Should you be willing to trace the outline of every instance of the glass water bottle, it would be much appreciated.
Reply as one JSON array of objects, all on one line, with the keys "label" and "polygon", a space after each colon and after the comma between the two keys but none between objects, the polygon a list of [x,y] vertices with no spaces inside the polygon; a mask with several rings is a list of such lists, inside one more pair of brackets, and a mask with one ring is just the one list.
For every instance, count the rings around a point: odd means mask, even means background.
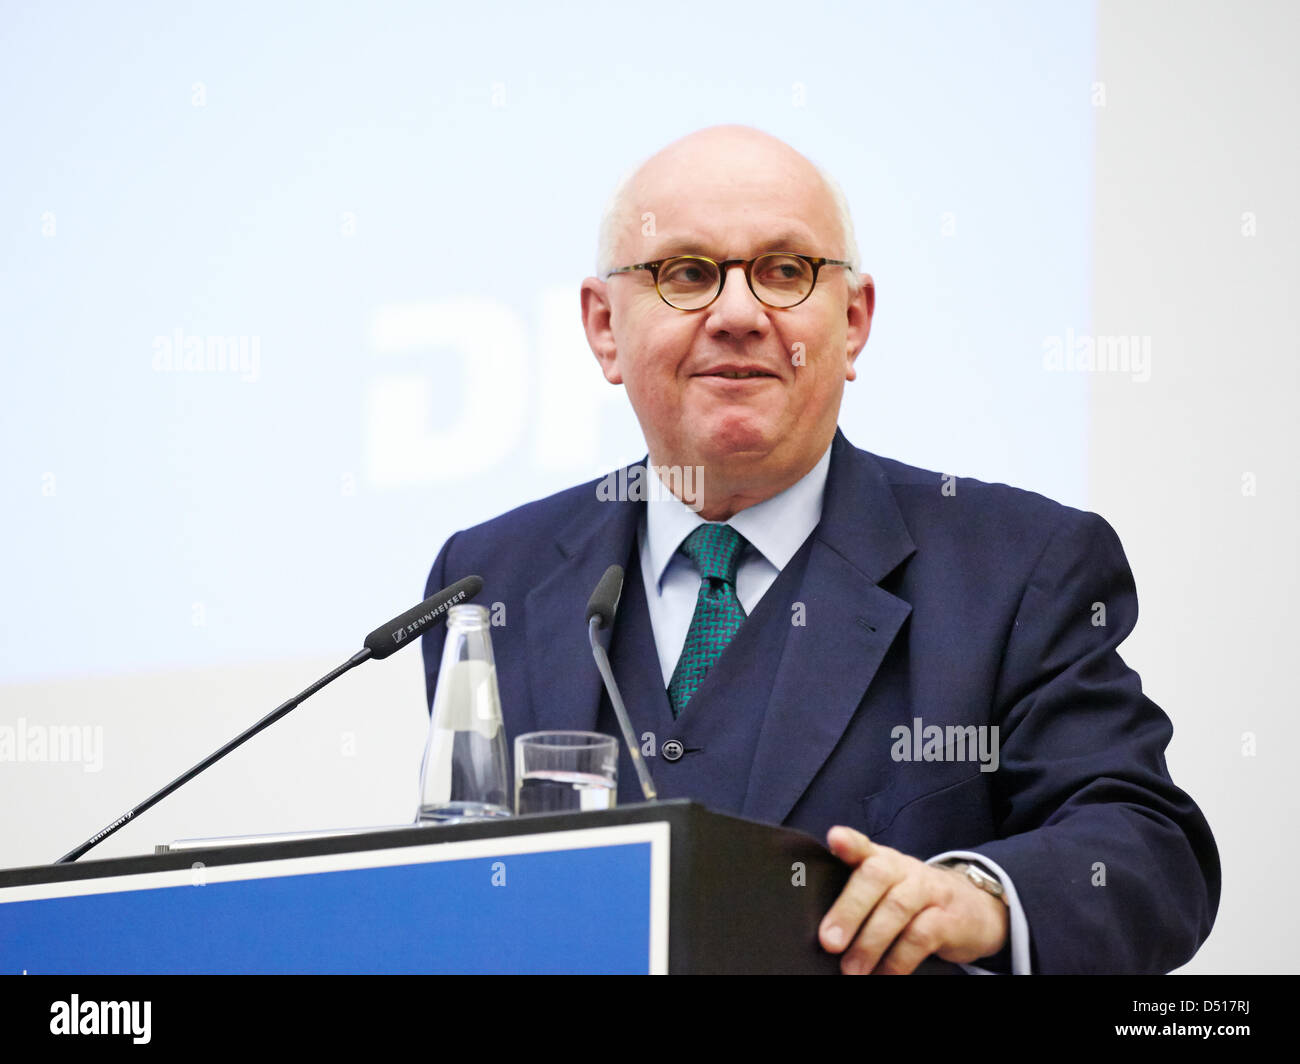
[{"label": "glass water bottle", "polygon": [[449,609],[445,641],[431,714],[430,727],[421,773],[421,799],[417,820],[426,823],[442,823],[512,815],[508,787],[507,753],[487,610],[479,605],[458,605]]}]

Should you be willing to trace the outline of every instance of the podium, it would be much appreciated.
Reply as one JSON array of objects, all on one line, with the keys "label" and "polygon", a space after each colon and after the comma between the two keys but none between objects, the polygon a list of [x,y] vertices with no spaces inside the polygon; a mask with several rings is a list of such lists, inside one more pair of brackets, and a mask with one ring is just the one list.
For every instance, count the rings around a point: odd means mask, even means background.
[{"label": "podium", "polygon": [[0,971],[17,974],[281,973],[838,973],[838,959],[819,948],[816,929],[847,879],[848,869],[813,838],[796,831],[714,813],[691,801],[674,800],[582,813],[532,815],[481,823],[417,826],[0,871]]}]

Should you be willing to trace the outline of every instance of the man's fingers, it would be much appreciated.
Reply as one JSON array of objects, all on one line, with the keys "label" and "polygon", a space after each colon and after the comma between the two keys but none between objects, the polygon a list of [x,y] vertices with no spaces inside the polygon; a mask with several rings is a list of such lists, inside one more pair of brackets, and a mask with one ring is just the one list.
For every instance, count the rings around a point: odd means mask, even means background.
[{"label": "man's fingers", "polygon": [[902,931],[874,969],[874,974],[911,974],[929,956],[938,952],[945,940],[949,918],[942,909],[932,906],[920,911]]},{"label": "man's fingers", "polygon": [[925,908],[930,901],[923,882],[914,877],[906,877],[895,884],[881,896],[867,917],[864,925],[851,946],[842,957],[841,970],[846,974],[865,974],[871,972],[892,947],[899,936]]},{"label": "man's fingers", "polygon": [[874,974],[908,975],[913,973],[923,960],[938,950],[944,941],[945,914],[938,907],[929,907],[920,911],[901,932],[873,970]]},{"label": "man's fingers", "polygon": [[865,860],[857,866],[834,904],[824,918],[820,927],[820,937],[823,947],[832,952],[839,953],[849,946],[863,922],[882,897],[901,876],[901,871],[879,856],[873,860]]},{"label": "man's fingers", "polygon": [[834,827],[828,835],[830,846],[843,858],[869,853],[856,867],[818,930],[821,944],[828,952],[842,953],[841,968],[847,975],[867,971],[883,974],[912,973],[931,954],[962,964],[996,952],[1005,944],[1010,930],[1005,905],[950,871],[932,867],[888,847],[881,846],[849,828]]},{"label": "man's fingers", "polygon": [[866,836],[853,829],[843,826],[833,826],[828,833],[827,839],[830,850],[839,858],[849,864],[857,865],[877,851],[878,847]]}]

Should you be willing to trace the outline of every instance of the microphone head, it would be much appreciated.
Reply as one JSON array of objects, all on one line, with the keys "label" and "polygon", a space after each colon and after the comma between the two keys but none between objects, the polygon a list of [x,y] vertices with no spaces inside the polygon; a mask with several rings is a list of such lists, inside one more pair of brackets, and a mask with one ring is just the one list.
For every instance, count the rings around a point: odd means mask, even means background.
[{"label": "microphone head", "polygon": [[371,658],[377,660],[385,658],[405,646],[414,642],[439,621],[445,618],[447,611],[453,606],[467,602],[479,593],[483,584],[481,577],[472,574],[434,594],[421,603],[373,631],[365,639],[364,646],[371,651]]},{"label": "microphone head", "polygon": [[592,594],[587,605],[586,618],[589,625],[594,616],[599,619],[598,628],[603,630],[611,624],[614,618],[621,593],[624,575],[622,567],[618,565],[611,565],[605,571]]}]

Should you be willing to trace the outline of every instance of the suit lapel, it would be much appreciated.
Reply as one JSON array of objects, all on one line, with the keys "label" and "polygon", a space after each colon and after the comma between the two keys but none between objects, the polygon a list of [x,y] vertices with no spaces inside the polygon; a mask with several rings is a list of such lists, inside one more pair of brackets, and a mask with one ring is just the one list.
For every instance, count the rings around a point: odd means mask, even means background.
[{"label": "suit lapel", "polygon": [[[630,501],[600,501],[593,484],[590,503],[580,508],[576,517],[555,540],[562,560],[546,579],[526,595],[527,648],[534,727],[538,730],[595,730],[602,688],[598,670],[592,658],[585,621],[586,604],[601,575],[611,563],[627,567],[627,559],[637,532],[641,503]],[[639,572],[625,573],[625,580],[641,578]],[[610,632],[600,633],[607,648]]]},{"label": "suit lapel", "polygon": [[798,600],[804,604],[805,626],[791,626],[761,730],[742,815],[775,824],[783,822],[833,750],[854,715],[885,656],[911,610],[910,604],[880,588],[879,583],[916,550],[883,472],[870,455],[853,448],[838,430],[833,445],[821,520],[816,530]]}]

